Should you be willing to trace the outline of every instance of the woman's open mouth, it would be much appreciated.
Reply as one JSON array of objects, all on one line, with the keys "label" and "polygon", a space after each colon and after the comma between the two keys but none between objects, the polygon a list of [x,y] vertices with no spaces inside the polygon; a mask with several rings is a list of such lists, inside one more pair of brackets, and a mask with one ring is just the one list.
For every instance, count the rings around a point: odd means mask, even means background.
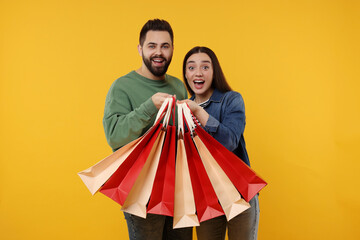
[{"label": "woman's open mouth", "polygon": [[194,83],[195,88],[200,89],[202,88],[205,82],[204,80],[195,80],[193,81]]}]

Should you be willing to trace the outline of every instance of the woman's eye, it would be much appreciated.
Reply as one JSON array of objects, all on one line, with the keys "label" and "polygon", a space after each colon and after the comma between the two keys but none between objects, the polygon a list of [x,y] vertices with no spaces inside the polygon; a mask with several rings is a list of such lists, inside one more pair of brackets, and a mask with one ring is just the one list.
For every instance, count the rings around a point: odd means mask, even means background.
[{"label": "woman's eye", "polygon": [[203,69],[205,70],[209,69],[209,66],[204,66]]},{"label": "woman's eye", "polygon": [[195,68],[191,66],[188,67],[189,70],[193,70]]}]

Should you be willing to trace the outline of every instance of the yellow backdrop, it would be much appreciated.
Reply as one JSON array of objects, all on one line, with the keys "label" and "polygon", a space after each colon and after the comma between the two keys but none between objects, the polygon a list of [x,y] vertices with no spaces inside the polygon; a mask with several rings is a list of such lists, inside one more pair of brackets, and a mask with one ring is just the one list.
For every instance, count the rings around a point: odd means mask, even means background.
[{"label": "yellow backdrop", "polygon": [[0,2],[0,111],[1,115],[0,170],[0,239],[127,239],[126,224],[119,206],[100,193],[92,197],[76,174],[111,153],[103,134],[102,119],[105,97],[112,82],[117,78],[140,66],[141,60],[137,52],[138,34],[143,24],[150,18],[164,18],[171,23],[175,33],[175,53],[168,73],[181,77],[181,64],[185,53],[195,45],[206,45],[216,52],[226,75],[233,88],[242,93],[246,103],[247,125],[245,134],[252,167],[270,183],[260,194],[261,215],[259,233],[259,240],[348,239],[360,239],[359,222],[360,209],[359,190],[360,99],[359,95],[360,65],[360,6],[358,1],[342,0],[245,1],[241,0],[225,1],[184,0],[177,3],[170,1],[123,1],[16,0]]}]

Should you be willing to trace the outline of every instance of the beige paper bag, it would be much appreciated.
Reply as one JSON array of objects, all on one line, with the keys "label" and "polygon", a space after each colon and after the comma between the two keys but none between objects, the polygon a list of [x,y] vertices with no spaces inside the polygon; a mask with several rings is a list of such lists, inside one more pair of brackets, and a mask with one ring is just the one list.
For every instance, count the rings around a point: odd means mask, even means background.
[{"label": "beige paper bag", "polygon": [[139,144],[143,137],[141,137],[129,143],[102,160],[97,163],[91,167],[78,173],[78,174],[84,183],[93,196],[100,188],[111,176],[124,161],[138,144]]},{"label": "beige paper bag", "polygon": [[144,166],[134,184],[121,209],[126,212],[146,219],[147,210],[146,212],[146,206],[149,200],[151,194],[156,172],[158,166],[164,140],[165,135],[165,131],[162,129],[154,144],[152,149],[147,160],[146,161]]},{"label": "beige paper bag", "polygon": [[165,130],[169,122],[172,108],[173,98],[167,98],[165,102],[162,106],[166,105],[166,110],[165,115],[163,121],[163,127],[156,140],[146,161],[144,166],[134,184],[121,209],[126,212],[146,219],[147,210],[146,212],[146,206],[150,198],[156,173],[160,158],[165,137],[166,132]]},{"label": "beige paper bag", "polygon": [[178,134],[177,147],[175,181],[175,188],[174,211],[173,228],[179,228],[186,227],[199,226],[199,221],[196,212],[195,202],[193,192],[187,160],[186,156],[186,152],[184,144],[183,135],[184,130],[183,127],[182,110],[182,106],[178,104]]},{"label": "beige paper bag", "polygon": [[234,217],[238,215],[250,207],[250,204],[245,201],[241,196],[233,184],[225,173],[216,161],[212,156],[206,147],[198,136],[194,136],[193,139],[195,143],[206,171],[214,189],[228,221],[230,221]]},{"label": "beige paper bag", "polygon": [[[125,160],[130,154],[136,146],[140,143],[144,136],[150,132],[150,128],[142,137],[140,137],[125,145],[107,157],[97,163],[91,167],[78,173],[78,174],[86,186],[90,191],[93,196],[101,187],[112,175]],[[169,116],[171,112],[171,105],[174,99],[170,98],[166,98],[163,103],[157,114],[154,126],[158,120],[164,116],[165,121],[169,122]]]}]

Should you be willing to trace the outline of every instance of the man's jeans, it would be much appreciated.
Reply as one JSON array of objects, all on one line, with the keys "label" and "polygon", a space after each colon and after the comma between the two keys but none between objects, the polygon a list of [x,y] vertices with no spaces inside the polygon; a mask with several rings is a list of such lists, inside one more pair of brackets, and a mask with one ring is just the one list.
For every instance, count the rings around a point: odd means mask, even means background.
[{"label": "man's jeans", "polygon": [[166,216],[152,214],[148,214],[146,219],[124,212],[125,218],[127,222],[129,237],[130,240],[159,240],[164,239],[175,240],[192,240],[192,227],[185,228],[173,229],[173,218]]},{"label": "man's jeans", "polygon": [[259,208],[258,195],[249,201],[251,207],[239,215],[227,222],[226,217],[222,216],[202,222],[199,227],[196,228],[197,236],[198,240],[225,240],[226,227],[228,227],[228,240],[257,240],[257,235],[259,219]]}]

